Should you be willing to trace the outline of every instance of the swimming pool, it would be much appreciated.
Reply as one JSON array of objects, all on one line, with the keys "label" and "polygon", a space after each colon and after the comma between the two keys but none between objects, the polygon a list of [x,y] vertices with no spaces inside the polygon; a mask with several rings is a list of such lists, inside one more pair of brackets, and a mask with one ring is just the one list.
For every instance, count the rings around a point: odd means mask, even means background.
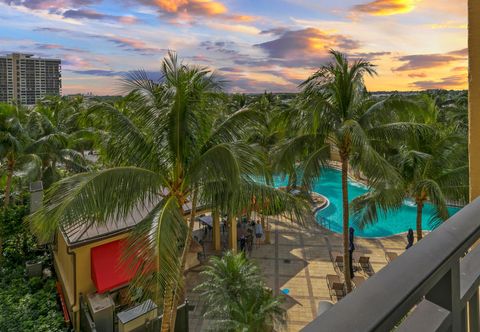
[{"label": "swimming pool", "polygon": [[[316,217],[317,221],[324,219],[322,224],[334,232],[342,233],[342,201],[341,172],[334,169],[326,169],[318,180],[315,181],[312,190],[323,195],[329,199],[330,203],[327,207],[317,212]],[[351,226],[354,227],[356,236],[367,237],[383,237],[397,234],[407,232],[409,228],[416,229],[416,205],[406,202],[399,211],[389,212],[385,215],[380,212],[378,222],[373,225],[368,225],[364,229],[360,229],[351,221]],[[348,184],[349,196],[350,201],[368,191],[365,186],[354,181],[349,180]],[[433,214],[433,207],[427,203],[423,210],[422,226],[424,230],[432,230],[429,220]],[[278,176],[274,178],[275,186],[287,186],[287,179]],[[449,209],[451,216],[461,208],[451,207]]]}]

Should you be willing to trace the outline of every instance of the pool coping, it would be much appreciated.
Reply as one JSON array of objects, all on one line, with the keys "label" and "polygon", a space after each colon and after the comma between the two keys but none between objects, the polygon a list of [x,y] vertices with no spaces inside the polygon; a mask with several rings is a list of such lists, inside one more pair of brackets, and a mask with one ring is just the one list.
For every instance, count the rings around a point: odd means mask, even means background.
[{"label": "pool coping", "polygon": [[315,214],[320,211],[326,208],[330,205],[330,200],[325,196],[319,193],[312,191],[311,190],[310,195],[320,196],[324,201],[322,204],[312,206],[312,213]]},{"label": "pool coping", "polygon": [[[403,235],[407,235],[408,231],[403,232],[389,235],[385,236],[367,237],[358,235],[359,236],[355,235],[355,237],[366,239],[383,239],[396,236]],[[329,203],[324,204],[320,207],[316,208],[312,211],[315,215],[322,210],[326,208],[330,205],[330,200],[325,196],[317,192],[312,191],[312,193],[322,196]],[[369,188],[368,184],[364,181],[355,177],[354,175],[349,173],[347,176],[352,181],[359,185],[363,186],[367,189]],[[329,163],[328,167],[336,170],[341,172],[341,167],[332,163]],[[336,232],[328,228],[323,226],[317,222],[315,223],[322,228],[336,234],[344,234],[342,233]],[[465,206],[455,204],[446,204],[451,207],[461,208]],[[421,230],[426,236],[433,230]]]}]

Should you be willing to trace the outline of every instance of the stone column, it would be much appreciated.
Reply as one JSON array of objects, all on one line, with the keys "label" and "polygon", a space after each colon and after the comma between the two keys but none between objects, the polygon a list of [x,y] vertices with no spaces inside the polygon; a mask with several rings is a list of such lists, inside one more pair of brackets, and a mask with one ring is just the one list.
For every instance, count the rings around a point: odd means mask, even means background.
[{"label": "stone column", "polygon": [[469,66],[469,156],[470,178],[470,199],[473,200],[480,195],[480,1],[476,0],[468,0],[468,44]]},{"label": "stone column", "polygon": [[237,225],[236,218],[233,216],[228,215],[229,229],[229,247],[235,254],[237,251]]},{"label": "stone column", "polygon": [[262,227],[264,231],[265,237],[264,245],[265,244],[270,244],[270,232],[268,218],[263,215],[262,214],[261,221]]},{"label": "stone column", "polygon": [[221,237],[220,220],[220,216],[218,212],[214,212],[212,213],[213,223],[213,248],[216,252],[221,250]]}]

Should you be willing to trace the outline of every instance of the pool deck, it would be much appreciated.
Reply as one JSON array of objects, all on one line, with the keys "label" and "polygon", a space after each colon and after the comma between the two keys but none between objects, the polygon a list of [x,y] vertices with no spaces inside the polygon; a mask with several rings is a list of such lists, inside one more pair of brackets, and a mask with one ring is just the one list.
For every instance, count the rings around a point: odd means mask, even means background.
[{"label": "pool deck", "polygon": [[[342,239],[341,234],[334,233],[316,225],[301,227],[284,218],[270,218],[271,232],[271,244],[255,246],[251,258],[256,261],[261,268],[268,286],[272,288],[277,294],[283,289],[288,288],[289,292],[284,305],[288,313],[287,331],[298,331],[316,317],[318,303],[322,300],[331,300],[325,277],[329,274],[336,274],[331,257],[331,252],[342,252]],[[356,253],[362,253],[370,257],[370,261],[374,271],[377,272],[387,264],[386,252],[403,253],[406,245],[406,238],[404,234],[390,237],[370,239],[356,237]],[[202,318],[203,303],[199,294],[191,290],[200,282],[202,265],[187,273],[187,292],[190,303],[196,307],[190,314],[190,325],[191,331],[204,331],[208,326],[208,322]],[[208,253],[208,241],[206,244]]]}]

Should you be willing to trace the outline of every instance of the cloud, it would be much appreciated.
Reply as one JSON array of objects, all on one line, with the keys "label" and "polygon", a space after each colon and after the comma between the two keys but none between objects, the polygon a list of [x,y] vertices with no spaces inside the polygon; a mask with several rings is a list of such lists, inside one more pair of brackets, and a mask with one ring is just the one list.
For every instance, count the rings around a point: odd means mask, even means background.
[{"label": "cloud", "polygon": [[117,76],[119,77],[125,74],[125,72],[121,72],[109,70],[92,69],[90,70],[71,70],[72,73],[83,75],[99,76],[106,77],[113,77]]},{"label": "cloud", "polygon": [[76,30],[75,31],[61,28],[42,27],[34,29],[37,31],[62,34],[79,38],[92,38],[105,40],[109,42],[113,43],[124,50],[131,51],[144,55],[158,54],[160,52],[165,52],[166,50],[149,44],[143,40],[127,37],[123,37],[111,34],[102,35],[100,34],[91,34]]},{"label": "cloud", "polygon": [[62,8],[78,8],[91,5],[100,2],[100,0],[0,0],[2,2],[8,5],[13,6],[18,6],[27,8],[33,10],[49,10],[56,11]]},{"label": "cloud", "polygon": [[[83,70],[71,70],[69,71],[78,75],[82,75],[102,77],[112,77],[119,78],[128,77],[130,71],[119,71],[104,69],[87,69]],[[162,77],[161,71],[151,71],[147,70],[145,72],[148,78],[156,82],[158,82]]]},{"label": "cloud", "polygon": [[211,51],[226,54],[230,56],[235,55],[239,55],[239,51],[238,51],[233,48],[237,48],[237,44],[231,41],[215,41],[217,42],[209,41],[204,41],[199,44],[199,46],[209,51]]},{"label": "cloud", "polygon": [[395,71],[406,71],[433,68],[446,65],[452,62],[459,61],[463,61],[467,59],[468,53],[468,49],[463,49],[441,54],[426,54],[412,55],[402,56],[397,59],[405,64],[393,69]]},{"label": "cloud", "polygon": [[256,35],[260,34],[261,30],[253,26],[241,24],[224,23],[216,22],[206,22],[205,24],[209,27],[218,30],[224,31],[228,31],[245,34]]},{"label": "cloud", "polygon": [[417,81],[410,84],[411,87],[422,89],[448,89],[463,88],[467,81],[466,75],[455,75],[453,76],[445,77],[438,80],[431,80]]},{"label": "cloud", "polygon": [[381,57],[386,56],[391,54],[391,52],[358,52],[360,53],[355,53],[349,54],[349,58],[352,59],[356,60],[359,59],[363,59],[369,61],[373,61]]},{"label": "cloud", "polygon": [[427,77],[427,74],[423,72],[417,72],[419,73],[414,72],[416,73],[411,73],[407,75],[411,78],[423,78]]},{"label": "cloud", "polygon": [[62,13],[64,18],[81,19],[85,19],[96,20],[105,21],[103,20],[119,22],[126,24],[133,24],[137,22],[137,19],[133,16],[120,16],[105,14],[94,10],[84,9],[70,9]]},{"label": "cloud", "polygon": [[37,48],[39,50],[58,50],[67,52],[86,53],[88,52],[86,51],[78,48],[66,47],[62,45],[57,44],[39,43],[35,43],[35,48]]},{"label": "cloud", "polygon": [[152,46],[141,40],[132,38],[125,37],[121,37],[114,35],[108,35],[106,36],[95,36],[98,38],[102,38],[114,43],[120,47],[128,50],[137,52],[143,54],[147,54],[163,52],[168,50]]},{"label": "cloud", "polygon": [[152,6],[158,9],[160,13],[168,17],[191,21],[192,17],[207,17],[239,22],[249,22],[254,20],[254,17],[249,15],[235,14],[231,14],[226,6],[222,2],[214,0],[138,0],[146,5]]},{"label": "cloud", "polygon": [[463,22],[455,21],[447,21],[443,23],[437,23],[429,25],[430,28],[433,29],[467,29],[467,23]]},{"label": "cloud", "polygon": [[346,36],[337,34],[329,34],[316,28],[307,28],[300,30],[287,30],[283,33],[279,30],[273,32],[279,34],[277,39],[259,44],[255,45],[265,51],[271,58],[284,60],[283,63],[291,61],[296,62],[297,66],[304,64],[310,65],[314,64],[317,65],[319,61],[324,61],[330,57],[328,51],[333,48],[343,50],[352,51],[360,47],[360,43]]},{"label": "cloud", "polygon": [[415,9],[418,0],[376,0],[363,4],[356,5],[353,7],[353,11],[367,14],[377,16],[386,16],[391,15],[404,14],[410,12]]}]

